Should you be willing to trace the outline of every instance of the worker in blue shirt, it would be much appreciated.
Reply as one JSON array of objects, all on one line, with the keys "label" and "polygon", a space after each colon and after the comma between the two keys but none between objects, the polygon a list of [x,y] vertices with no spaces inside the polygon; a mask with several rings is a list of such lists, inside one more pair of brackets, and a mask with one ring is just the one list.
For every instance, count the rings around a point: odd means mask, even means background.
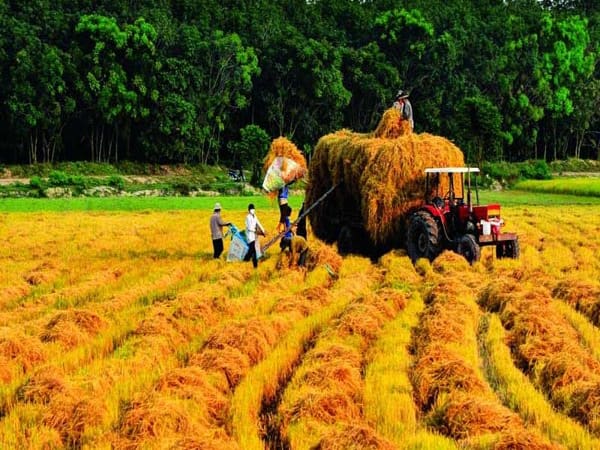
[{"label": "worker in blue shirt", "polygon": [[282,223],[284,219],[284,214],[283,207],[288,205],[289,190],[288,185],[284,185],[278,192],[278,200],[280,212],[280,223]]},{"label": "worker in blue shirt", "polygon": [[287,248],[290,248],[291,242],[293,235],[291,228],[291,224],[290,217],[292,212],[292,208],[286,204],[282,206],[282,213],[283,219],[278,225],[278,233],[285,232],[280,242],[280,247],[282,251]]}]

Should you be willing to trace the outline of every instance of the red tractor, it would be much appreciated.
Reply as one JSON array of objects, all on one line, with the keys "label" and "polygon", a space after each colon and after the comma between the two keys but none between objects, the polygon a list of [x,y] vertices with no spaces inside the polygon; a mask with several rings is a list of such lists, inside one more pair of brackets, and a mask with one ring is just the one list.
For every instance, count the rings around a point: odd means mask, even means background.
[{"label": "red tractor", "polygon": [[[479,195],[475,181],[476,206],[471,203],[471,174],[479,173],[479,168],[459,167],[449,167],[447,168],[429,168],[425,170],[426,178],[426,194],[425,203],[409,216],[407,231],[407,251],[414,264],[418,258],[427,258],[431,261],[443,250],[450,249],[464,256],[471,264],[480,258],[482,246],[495,246],[497,258],[517,258],[519,254],[519,243],[516,233],[504,233],[500,231],[503,224],[500,214],[500,204],[479,205]],[[466,199],[464,194],[466,187]]]}]

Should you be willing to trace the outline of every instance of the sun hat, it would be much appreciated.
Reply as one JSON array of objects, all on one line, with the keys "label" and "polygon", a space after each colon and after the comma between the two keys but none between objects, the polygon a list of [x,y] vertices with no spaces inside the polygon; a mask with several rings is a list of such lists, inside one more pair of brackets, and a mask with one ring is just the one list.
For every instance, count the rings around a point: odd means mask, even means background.
[{"label": "sun hat", "polygon": [[214,206],[214,211],[221,210],[221,206],[219,202],[216,202]]}]

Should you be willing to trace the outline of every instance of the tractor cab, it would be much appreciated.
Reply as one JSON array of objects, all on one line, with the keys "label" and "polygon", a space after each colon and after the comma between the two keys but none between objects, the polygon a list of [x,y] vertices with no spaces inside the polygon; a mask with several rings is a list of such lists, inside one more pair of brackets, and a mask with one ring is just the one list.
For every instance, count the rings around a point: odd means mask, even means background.
[{"label": "tractor cab", "polygon": [[475,175],[480,172],[478,168],[470,167],[446,167],[425,169],[425,196],[423,205],[409,217],[407,236],[407,250],[413,262],[420,257],[426,257],[432,260],[444,249],[451,249],[463,255],[471,263],[479,259],[481,246],[492,245],[496,246],[496,256],[517,258],[519,253],[518,238],[514,233],[502,233],[501,229],[504,224],[500,214],[500,204],[480,205],[478,189]]}]

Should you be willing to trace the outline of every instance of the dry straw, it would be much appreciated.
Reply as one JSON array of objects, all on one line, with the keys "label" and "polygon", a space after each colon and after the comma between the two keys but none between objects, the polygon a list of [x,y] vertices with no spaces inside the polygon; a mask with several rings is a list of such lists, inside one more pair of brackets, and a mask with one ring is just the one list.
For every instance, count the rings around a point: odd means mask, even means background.
[{"label": "dry straw", "polygon": [[320,450],[350,450],[354,449],[371,450],[393,450],[397,448],[394,444],[381,437],[371,427],[358,423],[360,424],[346,424],[339,428],[334,429],[324,436],[317,448]]},{"label": "dry straw", "polygon": [[97,314],[93,312],[84,310],[71,310],[57,313],[46,325],[44,331],[40,334],[40,339],[45,342],[59,342],[68,348],[72,348],[85,341],[91,336],[95,335],[106,326],[106,322]]},{"label": "dry straw", "polygon": [[[322,137],[317,144],[309,168],[310,181],[306,197],[307,204],[312,204],[335,184],[341,183],[337,189],[311,212],[310,218],[313,231],[317,237],[329,242],[335,241],[339,233],[339,225],[331,219],[356,220],[362,223],[372,241],[377,244],[391,243],[402,246],[404,222],[408,212],[422,203],[425,187],[424,168],[429,167],[452,166],[464,166],[464,158],[460,149],[447,139],[429,134],[403,134],[398,130],[399,114],[394,108],[386,111],[375,133],[361,134],[343,130]],[[448,189],[441,185],[440,191]]]},{"label": "dry straw", "polygon": [[264,161],[263,168],[265,172],[277,157],[284,157],[292,160],[301,166],[303,173],[299,176],[303,176],[307,169],[306,159],[300,150],[291,141],[284,137],[280,137],[273,140]]}]

